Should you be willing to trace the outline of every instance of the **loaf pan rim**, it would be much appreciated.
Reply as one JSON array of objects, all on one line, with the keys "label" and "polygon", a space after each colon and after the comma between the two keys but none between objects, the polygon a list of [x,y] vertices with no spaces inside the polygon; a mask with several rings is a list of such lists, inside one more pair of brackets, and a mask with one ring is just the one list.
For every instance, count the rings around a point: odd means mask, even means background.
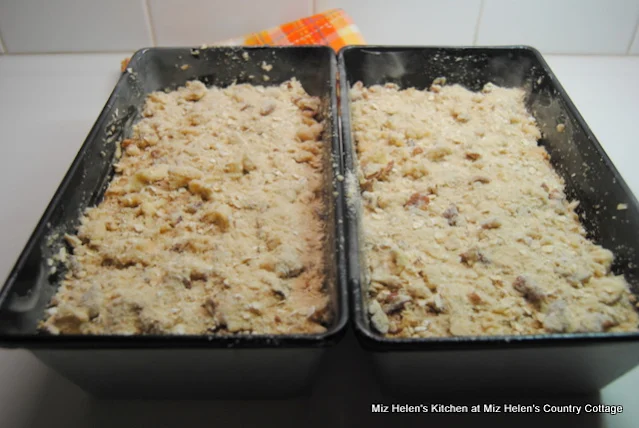
[{"label": "loaf pan rim", "polygon": [[[544,347],[570,347],[588,345],[592,346],[631,341],[639,341],[639,331],[633,332],[564,333],[560,334],[472,336],[441,337],[425,338],[389,338],[373,331],[366,321],[367,313],[362,302],[363,290],[359,279],[359,271],[353,276],[351,258],[359,256],[359,242],[351,229],[359,223],[346,212],[346,218],[348,245],[348,283],[351,294],[351,315],[353,319],[353,328],[360,344],[367,350],[386,352],[414,352],[445,350],[461,350],[502,349]],[[353,165],[352,153],[353,143],[350,132],[351,126],[349,89],[346,70],[345,55],[350,51],[385,52],[436,49],[455,51],[518,51],[530,52],[548,75],[562,99],[607,167],[615,177],[617,186],[621,187],[627,196],[627,204],[639,208],[639,202],[607,154],[573,102],[540,52],[536,48],[524,45],[464,46],[426,45],[422,46],[400,45],[352,45],[341,48],[338,54],[338,66],[340,93],[342,146],[344,161],[344,172],[352,171]]]},{"label": "loaf pan rim", "polygon": [[[337,255],[336,295],[339,301],[335,305],[335,318],[330,328],[325,332],[318,334],[251,335],[247,334],[210,335],[70,335],[0,334],[0,348],[49,349],[138,349],[160,348],[165,349],[218,348],[258,348],[262,349],[297,348],[303,347],[310,348],[330,346],[337,343],[345,334],[349,319],[348,292],[346,283],[345,264],[345,245],[340,251],[340,242],[345,242],[343,215],[343,188],[337,180],[334,189],[338,194],[334,199],[335,216],[333,220],[335,227],[335,243],[338,248]],[[34,228],[0,289],[0,305],[6,300],[12,288],[18,273],[23,267],[29,254],[38,243],[36,237],[43,232],[53,211],[58,204],[91,142],[97,138],[101,124],[108,120],[108,111],[115,101],[119,91],[125,83],[129,68],[135,73],[135,67],[142,57],[155,52],[184,50],[184,55],[190,55],[193,49],[203,50],[216,50],[233,52],[267,50],[276,52],[286,50],[302,50],[330,52],[329,57],[330,120],[333,124],[333,131],[330,137],[331,151],[340,161],[335,173],[342,173],[342,159],[337,98],[337,58],[331,47],[320,45],[307,45],[305,46],[249,46],[167,47],[147,47],[139,49],[132,55],[126,68],[122,73],[47,206]]]}]

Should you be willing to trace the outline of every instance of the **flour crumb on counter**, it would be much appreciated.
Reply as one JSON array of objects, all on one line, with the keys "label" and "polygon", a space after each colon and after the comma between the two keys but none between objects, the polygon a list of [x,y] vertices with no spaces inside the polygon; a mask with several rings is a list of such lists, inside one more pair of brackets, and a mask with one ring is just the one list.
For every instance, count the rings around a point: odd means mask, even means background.
[{"label": "flour crumb on counter", "polygon": [[122,156],[115,166],[116,173],[99,205],[86,209],[76,234],[63,237],[72,248],[70,255],[61,249],[55,259],[67,263],[67,272],[39,327],[52,334],[280,334],[325,332],[332,313],[325,287],[325,248],[327,240],[322,191],[325,185],[320,99],[309,96],[295,79],[276,86],[233,85],[225,88],[209,87],[195,80],[172,92],[150,93],[143,109],[143,119],[134,126],[132,136],[122,142]]},{"label": "flour crumb on counter", "polygon": [[[373,329],[388,337],[427,337],[637,331],[639,320],[626,279],[611,272],[613,254],[589,240],[575,210],[578,203],[567,198],[563,179],[552,169],[546,149],[537,145],[541,135],[535,120],[525,108],[523,90],[502,88],[488,82],[480,92],[473,92],[438,77],[427,90],[400,89],[394,84],[365,87],[359,81],[350,89],[354,141],[357,158],[356,176],[346,175],[348,210],[356,210],[362,218],[362,244],[366,262],[364,273],[368,312]],[[565,124],[556,126],[557,132],[565,132]],[[627,210],[627,204],[618,204],[617,210]]]}]

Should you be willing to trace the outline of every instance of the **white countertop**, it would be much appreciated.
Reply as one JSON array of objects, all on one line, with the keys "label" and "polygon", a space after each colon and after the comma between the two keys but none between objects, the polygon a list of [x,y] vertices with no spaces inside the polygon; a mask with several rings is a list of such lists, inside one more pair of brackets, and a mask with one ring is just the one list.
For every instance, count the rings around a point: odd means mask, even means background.
[{"label": "white countertop", "polygon": [[[0,281],[5,278],[108,97],[119,76],[119,62],[127,54],[75,54],[77,55],[0,56],[0,142],[3,152],[0,162],[0,199],[3,203],[0,212]],[[235,420],[250,426],[266,420],[286,425],[306,421],[299,408],[325,413],[321,403],[335,407],[328,397],[333,394],[331,361],[361,355],[350,333],[332,354],[312,398],[278,402],[178,402],[100,401],[92,399],[79,389],[44,366],[30,354],[21,350],[0,350],[0,425],[8,427],[38,427],[65,426],[71,428],[97,425],[135,427],[151,424],[155,426],[192,425],[213,426]],[[634,193],[639,196],[639,147],[636,128],[639,120],[639,57],[563,56],[545,56],[548,62],[610,157]],[[601,391],[602,403],[624,405],[624,414],[607,416],[601,421],[579,420],[583,426],[635,427],[639,418],[639,395],[633,386],[639,383],[639,367]],[[377,387],[366,369],[347,371],[341,367],[340,374],[353,376],[348,386],[359,395],[357,400],[344,402],[343,394],[338,409],[349,414],[335,415],[334,424],[347,426],[370,413],[370,405],[379,395],[365,395]],[[522,415],[522,422],[531,419]]]}]

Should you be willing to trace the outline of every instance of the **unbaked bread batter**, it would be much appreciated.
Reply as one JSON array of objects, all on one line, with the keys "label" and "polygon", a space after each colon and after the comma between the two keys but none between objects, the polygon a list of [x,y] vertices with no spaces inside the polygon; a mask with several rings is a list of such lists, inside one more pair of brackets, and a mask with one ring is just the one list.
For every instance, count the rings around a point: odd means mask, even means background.
[{"label": "unbaked bread batter", "polygon": [[325,235],[323,194],[323,126],[319,119],[320,99],[309,96],[295,79],[272,87],[234,85],[227,88],[207,88],[196,80],[175,91],[151,93],[143,110],[144,118],[135,126],[132,138],[122,141],[122,157],[115,167],[116,173],[100,205],[87,209],[77,235],[65,236],[73,248],[65,278],[40,327],[53,334],[106,334],[323,333],[331,315],[324,287],[324,255]]},{"label": "unbaked bread batter", "polygon": [[445,86],[441,77],[427,90],[400,89],[394,84],[365,88],[358,82],[351,89],[353,129],[358,160],[357,177],[347,176],[347,191],[351,199],[361,190],[363,247],[368,265],[364,267],[371,326],[388,337],[420,337],[618,331],[636,331],[639,320],[625,278],[610,273],[613,253],[589,241],[575,211],[578,202],[566,200],[563,181],[550,165],[548,153],[536,143],[541,134],[533,117],[525,110],[523,89],[504,89],[488,83],[481,92],[472,92],[458,85]]}]

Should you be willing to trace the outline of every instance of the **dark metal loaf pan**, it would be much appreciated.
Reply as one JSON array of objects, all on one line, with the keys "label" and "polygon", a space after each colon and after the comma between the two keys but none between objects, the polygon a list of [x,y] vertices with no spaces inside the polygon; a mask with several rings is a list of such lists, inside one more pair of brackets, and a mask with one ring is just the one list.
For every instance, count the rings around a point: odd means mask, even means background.
[{"label": "dark metal loaf pan", "polygon": [[[325,348],[337,342],[344,333],[347,317],[347,305],[341,187],[335,177],[340,171],[336,77],[336,59],[333,51],[326,47],[250,48],[224,47],[194,50],[187,48],[156,48],[139,50],[132,58],[128,71],[123,74],[19,258],[0,293],[0,346],[29,349],[44,362],[86,390],[98,395],[148,397],[220,396],[225,398],[289,396],[303,391],[308,387]],[[208,85],[227,86],[235,82],[277,85],[293,77],[297,78],[308,93],[321,98],[323,115],[327,125],[324,136],[326,155],[326,179],[325,196],[328,208],[326,227],[330,242],[326,249],[327,287],[332,299],[334,312],[333,322],[325,333],[312,335],[146,336],[57,336],[40,334],[36,330],[37,323],[43,316],[45,307],[59,285],[64,267],[59,265],[58,274],[50,275],[46,261],[64,244],[59,237],[68,232],[74,233],[82,210],[99,202],[113,174],[115,143],[130,133],[132,125],[139,117],[146,95],[154,91],[175,88],[197,78]],[[263,61],[274,66],[267,73],[260,67]]]},{"label": "dark metal loaf pan", "polygon": [[[543,135],[540,143],[550,152],[552,164],[565,180],[568,198],[581,200],[578,210],[590,238],[615,253],[614,272],[625,275],[635,295],[639,292],[639,204],[540,54],[530,47],[451,48],[447,47],[366,47],[342,48],[338,60],[340,77],[342,133],[346,172],[354,170],[355,154],[351,127],[349,89],[357,80],[368,86],[393,82],[402,87],[428,88],[435,78],[444,76],[449,84],[460,84],[472,90],[479,90],[488,82],[507,87],[523,87],[527,94],[527,106],[537,120]],[[353,321],[358,338],[365,348],[371,350],[382,382],[392,392],[399,394],[468,394],[589,392],[599,389],[635,366],[639,360],[639,333],[608,333],[434,338],[430,339],[391,339],[383,337],[371,329],[364,303],[365,293],[360,277],[360,266],[365,266],[365,256],[359,249],[360,219],[347,210],[349,284],[351,288]],[[557,132],[556,125],[566,123],[565,133]],[[620,202],[629,207],[621,212],[615,209]]]}]

